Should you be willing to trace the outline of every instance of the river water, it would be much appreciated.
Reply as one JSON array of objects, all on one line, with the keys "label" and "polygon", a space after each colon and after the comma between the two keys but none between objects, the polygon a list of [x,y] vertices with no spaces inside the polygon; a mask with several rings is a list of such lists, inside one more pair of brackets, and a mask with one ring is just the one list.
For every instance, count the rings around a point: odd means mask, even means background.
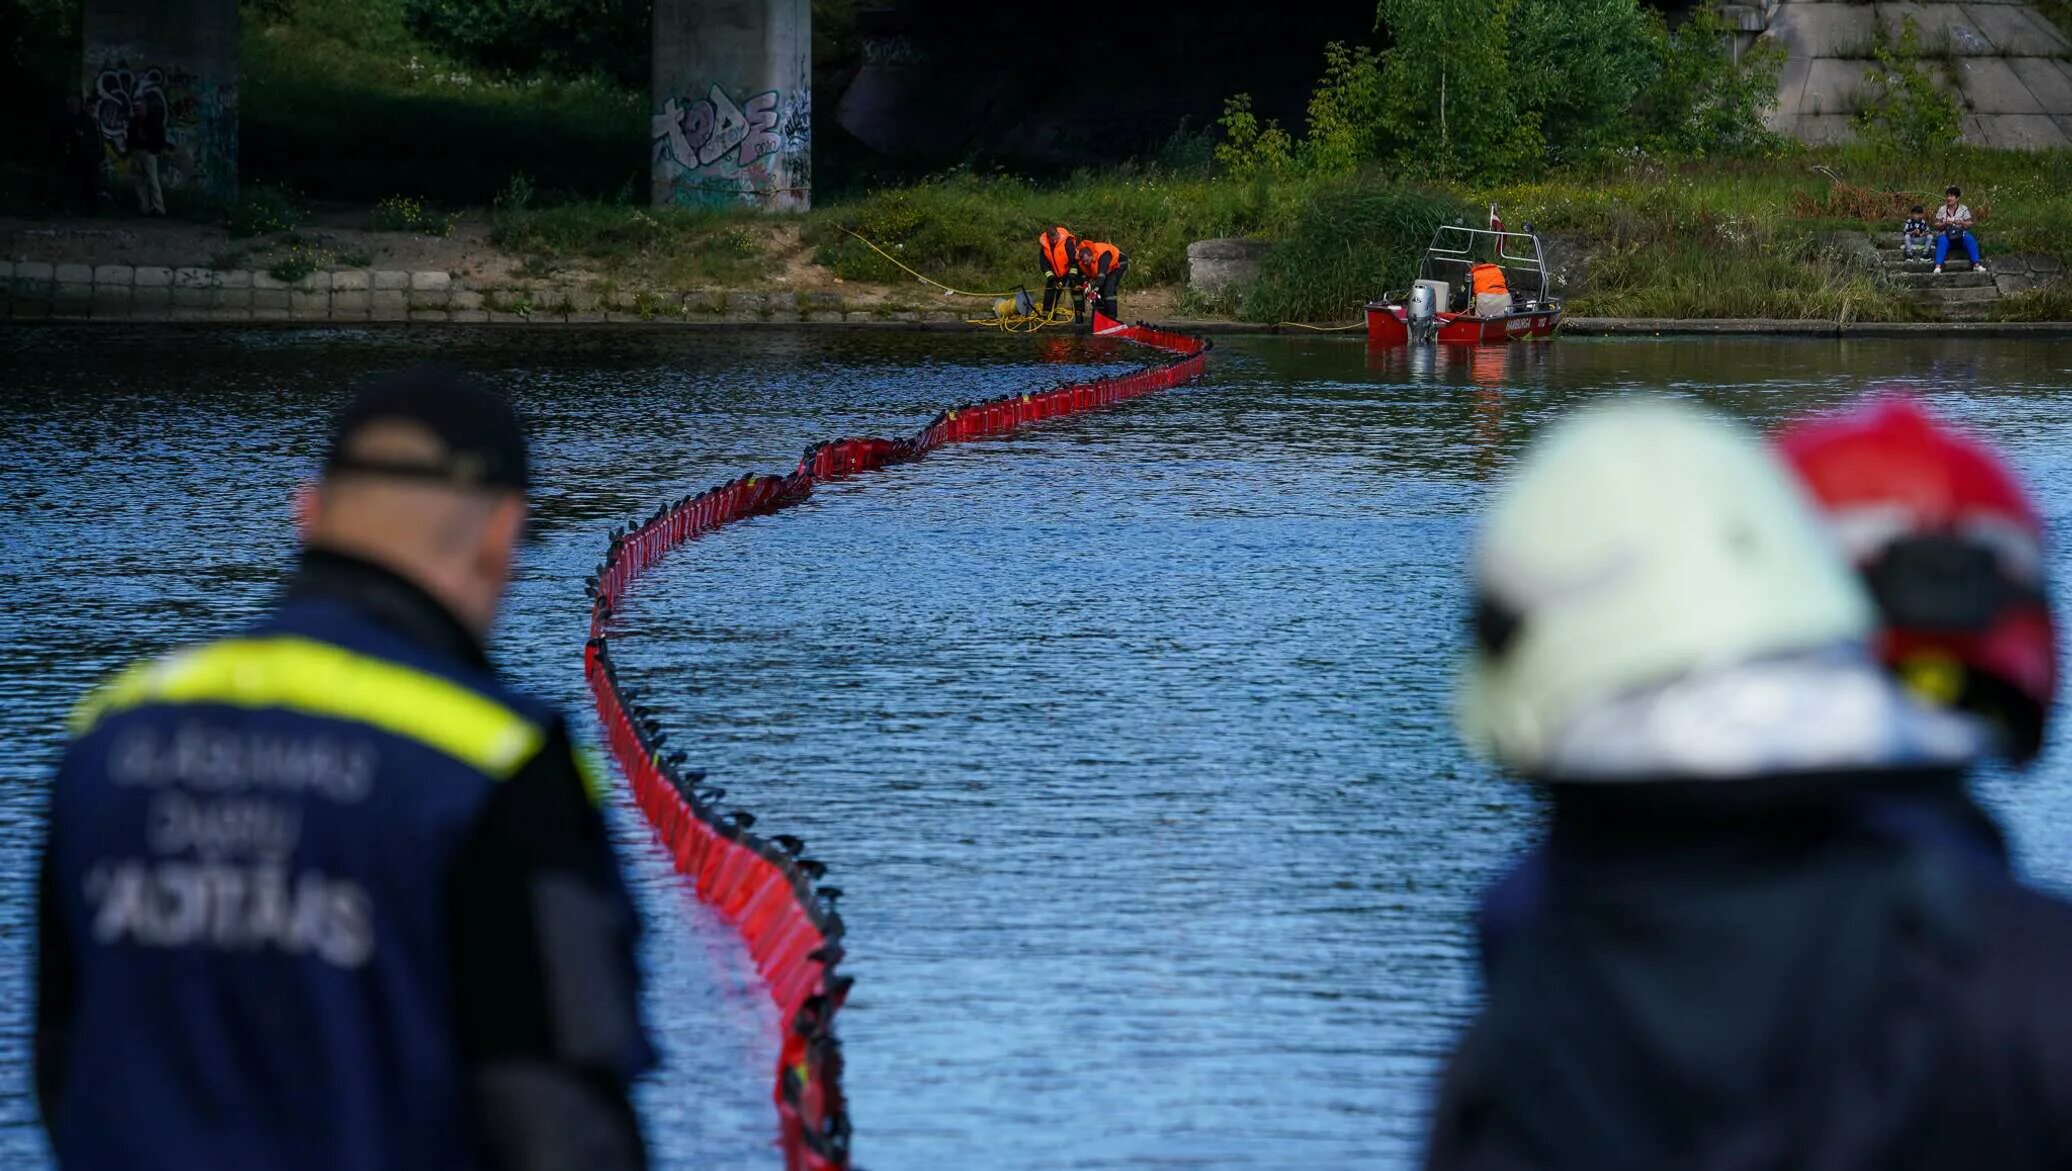
[{"label": "river water", "polygon": [[[1433,1072],[1476,996],[1468,918],[1475,894],[1534,825],[1532,796],[1461,751],[1446,718],[1473,520],[1491,481],[1541,423],[1576,403],[1627,390],[1696,395],[1763,426],[1878,384],[1906,385],[2006,448],[2059,526],[2072,508],[2072,346],[2067,343],[1584,339],[1465,353],[1372,358],[1356,340],[1233,340],[1213,354],[1209,382],[820,490],[806,506],[715,534],[674,555],[634,590],[613,648],[624,679],[662,716],[678,746],[772,830],[803,835],[842,888],[855,993],[841,1022],[859,1163],[879,1171],[942,1167],[1410,1167]],[[0,336],[0,877],[0,1165],[44,1161],[26,1064],[31,876],[48,772],[65,710],[94,679],[134,657],[205,637],[263,608],[291,555],[286,500],[313,469],[325,417],[355,378],[431,355],[512,388],[533,419],[544,490],[496,655],[529,688],[581,710],[582,587],[611,523],[746,469],[786,469],[814,438],[910,432],[941,406],[1128,366],[1147,356],[1115,343],[968,335],[466,331],[161,332],[15,328]],[[775,1169],[768,1089],[776,1024],[732,935],[690,899],[622,795],[613,820],[647,920],[648,1013],[667,1058],[640,1095],[660,1167]],[[2072,889],[2072,784],[2062,745],[2035,775],[1983,782],[2030,874]]]}]

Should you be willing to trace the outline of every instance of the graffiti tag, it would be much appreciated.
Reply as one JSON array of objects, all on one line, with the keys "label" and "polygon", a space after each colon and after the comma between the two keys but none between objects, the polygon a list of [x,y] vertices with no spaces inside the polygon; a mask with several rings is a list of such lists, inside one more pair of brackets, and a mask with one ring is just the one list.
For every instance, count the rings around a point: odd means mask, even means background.
[{"label": "graffiti tag", "polygon": [[665,156],[687,170],[705,169],[731,157],[733,164],[746,169],[767,155],[778,153],[784,146],[778,123],[779,93],[773,90],[758,94],[737,105],[719,84],[713,84],[707,97],[685,105],[672,96],[651,119],[651,133],[657,159]]},{"label": "graffiti tag", "polygon": [[163,120],[169,140],[175,140],[178,131],[194,122],[194,99],[188,95],[176,95],[165,71],[158,68],[134,70],[122,62],[101,70],[96,79],[94,94],[94,113],[104,141],[119,156],[127,156],[130,150],[132,127],[153,116]]}]

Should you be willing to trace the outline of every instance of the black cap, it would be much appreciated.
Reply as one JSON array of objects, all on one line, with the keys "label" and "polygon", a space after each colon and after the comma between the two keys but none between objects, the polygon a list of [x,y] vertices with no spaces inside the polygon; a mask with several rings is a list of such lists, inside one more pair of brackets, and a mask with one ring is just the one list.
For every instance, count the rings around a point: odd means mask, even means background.
[{"label": "black cap", "polygon": [[[324,463],[323,474],[358,473],[407,477],[442,482],[456,487],[524,491],[529,487],[528,451],[520,419],[508,399],[451,368],[424,366],[389,376],[367,385],[337,417]],[[445,451],[434,460],[391,460],[349,456],[352,440],[364,427],[383,420],[419,424],[439,439]]]}]

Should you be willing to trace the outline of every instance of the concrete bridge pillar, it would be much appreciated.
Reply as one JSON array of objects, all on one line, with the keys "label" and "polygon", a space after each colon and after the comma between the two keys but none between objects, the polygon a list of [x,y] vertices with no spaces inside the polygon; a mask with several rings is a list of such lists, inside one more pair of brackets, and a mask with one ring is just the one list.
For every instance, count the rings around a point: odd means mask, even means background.
[{"label": "concrete bridge pillar", "polygon": [[145,119],[163,117],[169,147],[159,158],[160,185],[168,194],[179,192],[211,199],[233,199],[238,188],[238,0],[84,0],[81,13],[84,50],[81,88],[101,130],[104,153],[117,180],[127,181],[133,126]]},{"label": "concrete bridge pillar", "polygon": [[651,203],[655,206],[751,205],[768,210],[803,210],[811,205],[811,0],[654,0],[651,115]]}]

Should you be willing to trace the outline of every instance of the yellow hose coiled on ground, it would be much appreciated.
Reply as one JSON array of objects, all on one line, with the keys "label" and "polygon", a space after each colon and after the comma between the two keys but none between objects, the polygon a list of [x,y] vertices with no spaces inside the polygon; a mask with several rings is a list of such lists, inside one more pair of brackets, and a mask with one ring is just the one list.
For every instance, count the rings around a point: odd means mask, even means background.
[{"label": "yellow hose coiled on ground", "polygon": [[1018,312],[1013,297],[995,301],[992,317],[967,319],[967,324],[998,329],[1011,333],[1032,333],[1048,327],[1072,324],[1070,311],[1060,306],[1047,315],[1040,310],[1029,313]]}]

